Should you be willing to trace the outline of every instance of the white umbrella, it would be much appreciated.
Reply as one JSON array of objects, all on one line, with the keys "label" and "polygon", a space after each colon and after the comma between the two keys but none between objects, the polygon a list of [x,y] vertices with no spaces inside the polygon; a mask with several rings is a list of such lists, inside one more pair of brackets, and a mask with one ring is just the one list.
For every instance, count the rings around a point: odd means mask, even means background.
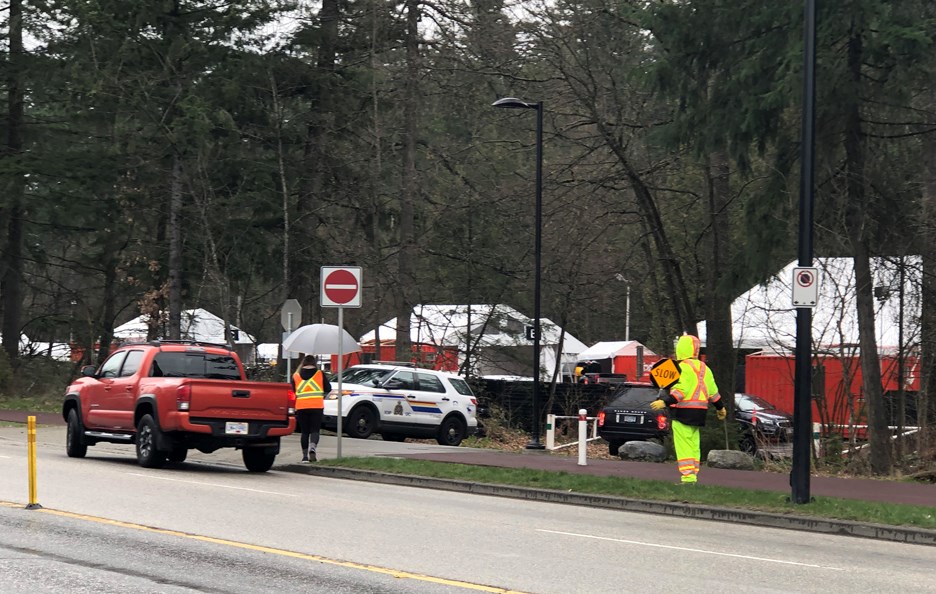
[{"label": "white umbrella", "polygon": [[346,331],[338,326],[329,324],[309,324],[301,327],[292,332],[283,342],[283,350],[308,354],[343,354],[361,351],[361,347],[353,337]]}]

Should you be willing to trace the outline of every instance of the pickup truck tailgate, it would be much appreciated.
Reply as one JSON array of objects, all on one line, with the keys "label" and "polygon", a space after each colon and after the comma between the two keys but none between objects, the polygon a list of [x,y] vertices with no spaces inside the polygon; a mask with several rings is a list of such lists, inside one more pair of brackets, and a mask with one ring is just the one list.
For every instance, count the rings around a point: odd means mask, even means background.
[{"label": "pickup truck tailgate", "polygon": [[191,402],[189,410],[190,417],[256,420],[286,420],[288,411],[290,385],[285,383],[249,382],[218,380],[191,380],[189,384],[191,388]]}]

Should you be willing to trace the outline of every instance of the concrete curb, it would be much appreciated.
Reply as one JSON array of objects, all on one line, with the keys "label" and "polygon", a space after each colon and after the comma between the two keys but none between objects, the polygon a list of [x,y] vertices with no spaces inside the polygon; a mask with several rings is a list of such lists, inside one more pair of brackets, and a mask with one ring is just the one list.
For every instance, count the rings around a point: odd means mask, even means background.
[{"label": "concrete curb", "polygon": [[475,483],[465,481],[396,474],[346,468],[310,465],[289,464],[275,467],[276,470],[323,477],[364,481],[536,501],[700,519],[873,539],[921,545],[936,546],[936,530],[875,524],[863,524],[857,522],[745,510],[729,509],[697,504],[630,499],[622,497],[568,492],[503,485]]}]

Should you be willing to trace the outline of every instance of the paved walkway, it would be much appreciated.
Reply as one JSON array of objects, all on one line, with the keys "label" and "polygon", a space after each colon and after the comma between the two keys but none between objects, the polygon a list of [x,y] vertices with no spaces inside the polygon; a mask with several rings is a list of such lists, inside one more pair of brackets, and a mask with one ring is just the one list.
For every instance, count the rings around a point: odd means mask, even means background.
[{"label": "paved walkway", "polygon": [[[473,448],[444,448],[444,451],[424,451],[413,453],[394,452],[389,454],[376,449],[371,455],[391,455],[410,458],[462,464],[511,468],[524,468],[604,476],[628,477],[673,482],[679,480],[675,463],[649,463],[613,460],[588,460],[586,466],[578,466],[577,458],[543,453],[511,453]],[[810,494],[814,496],[835,497],[889,503],[909,504],[936,507],[936,485],[890,480],[812,476],[810,480]],[[700,473],[700,484],[790,493],[789,475],[771,472],[728,470],[703,467]],[[21,411],[0,410],[0,421],[27,423],[27,416],[34,415],[38,425],[65,425],[59,413],[29,413]],[[344,439],[346,447],[362,441]],[[396,444],[410,452],[413,444]],[[349,447],[345,455],[356,455]]]}]

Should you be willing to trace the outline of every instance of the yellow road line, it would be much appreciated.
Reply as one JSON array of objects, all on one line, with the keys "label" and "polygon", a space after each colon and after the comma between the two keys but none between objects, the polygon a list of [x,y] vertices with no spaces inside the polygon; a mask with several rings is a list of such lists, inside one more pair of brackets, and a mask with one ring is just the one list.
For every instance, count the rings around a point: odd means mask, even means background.
[{"label": "yellow road line", "polygon": [[[332,559],[318,555],[308,554],[234,541],[178,531],[152,527],[126,522],[47,508],[39,508],[31,511],[104,524],[184,538],[232,547],[318,562],[347,568],[356,569],[387,575],[397,578],[421,581],[485,592],[504,594],[523,594],[522,592],[495,587],[398,570],[376,566]],[[0,505],[7,507],[24,508],[22,504],[0,501]]]}]

